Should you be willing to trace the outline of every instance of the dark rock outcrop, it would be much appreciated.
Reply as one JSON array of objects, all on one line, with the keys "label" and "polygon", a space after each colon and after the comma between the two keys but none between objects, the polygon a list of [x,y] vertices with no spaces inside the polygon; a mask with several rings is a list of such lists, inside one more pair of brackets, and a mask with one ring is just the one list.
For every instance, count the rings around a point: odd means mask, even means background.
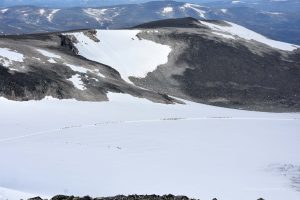
[{"label": "dark rock outcrop", "polygon": [[[130,195],[126,196],[122,195],[118,195],[113,197],[103,197],[93,198],[89,196],[80,197],[61,195],[57,195],[51,198],[51,200],[194,200],[196,199],[191,199],[185,196],[176,196],[169,194],[170,195],[165,195],[161,196],[157,195]],[[33,198],[31,199],[27,199],[30,200],[42,200]],[[37,197],[35,198],[39,198],[41,197]]]},{"label": "dark rock outcrop", "polygon": [[38,196],[38,197],[29,198],[28,200],[44,200],[42,198]]}]

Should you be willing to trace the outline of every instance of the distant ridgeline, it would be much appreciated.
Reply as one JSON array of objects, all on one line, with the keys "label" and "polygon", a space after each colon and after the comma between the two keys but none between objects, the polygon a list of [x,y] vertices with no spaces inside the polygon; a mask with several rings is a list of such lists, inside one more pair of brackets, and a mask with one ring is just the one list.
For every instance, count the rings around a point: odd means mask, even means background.
[{"label": "distant ridgeline", "polygon": [[[65,0],[63,5],[59,0],[45,1],[37,1],[31,2],[24,0],[18,4],[24,4],[23,6],[11,7],[7,7],[4,5],[11,5],[17,1],[1,1],[0,7],[0,34],[19,34],[30,33],[53,32],[80,29],[116,29],[132,27],[140,24],[156,20],[175,18],[190,17],[197,19],[207,19],[224,20],[236,23],[243,26],[274,39],[300,45],[300,22],[300,4],[293,0],[285,1],[229,1],[207,2],[200,5],[197,4],[171,1],[156,1],[144,3],[139,3],[145,1],[130,1],[131,4],[125,5],[121,3],[128,3],[128,0],[114,1],[95,1],[97,0],[83,1]],[[195,0],[191,2],[198,3],[203,1]],[[72,5],[72,7],[61,7],[64,5],[68,6]],[[120,5],[109,5],[116,3]],[[36,6],[27,6],[32,4]],[[139,2],[138,5],[133,3]]]}]

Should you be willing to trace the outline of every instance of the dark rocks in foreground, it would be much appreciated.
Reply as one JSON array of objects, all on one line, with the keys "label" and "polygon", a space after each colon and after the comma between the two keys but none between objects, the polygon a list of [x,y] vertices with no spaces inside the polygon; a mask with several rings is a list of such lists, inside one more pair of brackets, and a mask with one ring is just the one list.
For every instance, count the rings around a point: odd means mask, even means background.
[{"label": "dark rocks in foreground", "polygon": [[[51,198],[51,200],[193,200],[195,199],[191,199],[185,196],[176,196],[169,194],[170,195],[165,195],[161,196],[157,195],[130,195],[128,196],[120,195],[112,197],[103,197],[93,198],[89,196],[79,197],[62,195],[58,195]],[[40,197],[29,198],[28,200],[44,200]]]},{"label": "dark rocks in foreground", "polygon": [[[89,196],[79,197],[72,196],[60,195],[55,196],[50,200],[197,200],[195,199],[191,199],[186,196],[175,196],[171,194],[161,196],[152,194],[154,195],[128,195],[130,196],[119,195],[112,197],[103,197],[93,198]],[[28,200],[44,200],[40,197],[29,198]],[[258,200],[264,200],[263,198],[259,198]],[[213,198],[213,200],[218,200],[217,198]]]}]

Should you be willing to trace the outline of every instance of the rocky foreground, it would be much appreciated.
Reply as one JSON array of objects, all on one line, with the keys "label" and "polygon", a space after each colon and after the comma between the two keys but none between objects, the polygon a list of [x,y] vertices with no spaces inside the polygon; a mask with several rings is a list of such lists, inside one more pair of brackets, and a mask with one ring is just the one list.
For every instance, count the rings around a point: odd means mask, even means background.
[{"label": "rocky foreground", "polygon": [[[161,196],[157,195],[130,195],[128,196],[120,195],[112,197],[107,197],[93,198],[89,196],[79,197],[71,196],[59,195],[55,196],[50,200],[193,200],[185,196],[176,196],[169,194],[170,195],[165,195]],[[35,197],[33,198],[27,200],[44,200],[40,197]]]},{"label": "rocky foreground", "polygon": [[[112,197],[107,197],[93,198],[89,196],[81,197],[70,196],[60,195],[55,196],[50,200],[194,200],[196,199],[191,199],[185,196],[176,196],[169,194],[170,195],[165,195],[161,196],[157,195],[130,195],[128,196],[120,195]],[[45,200],[40,197],[29,198],[28,200]],[[260,198],[257,200],[263,200],[265,199]],[[217,198],[212,199],[215,200],[217,200]]]}]

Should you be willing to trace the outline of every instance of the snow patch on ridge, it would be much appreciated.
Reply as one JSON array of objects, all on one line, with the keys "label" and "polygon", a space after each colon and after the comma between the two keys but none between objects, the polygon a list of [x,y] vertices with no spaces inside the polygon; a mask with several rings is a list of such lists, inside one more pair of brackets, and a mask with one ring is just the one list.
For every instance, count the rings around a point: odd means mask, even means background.
[{"label": "snow patch on ridge", "polygon": [[130,82],[128,77],[132,76],[141,78],[146,76],[148,72],[152,72],[160,65],[168,62],[168,56],[171,51],[170,47],[166,45],[162,45],[148,40],[140,39],[136,36],[141,30],[97,30],[96,36],[101,42],[96,42],[92,40],[82,32],[72,33],[79,42],[75,45],[78,50],[80,55],[86,58],[112,67],[120,73],[122,78],[129,82]]},{"label": "snow patch on ridge", "polygon": [[3,9],[0,11],[3,15],[4,14],[10,9]]},{"label": "snow patch on ridge", "polygon": [[213,31],[212,33],[223,37],[229,39],[234,39],[236,38],[231,35],[218,32]]},{"label": "snow patch on ridge", "polygon": [[98,69],[94,70],[92,70],[79,66],[66,63],[64,64],[69,67],[74,71],[82,73],[86,73],[85,74],[88,72],[95,74],[103,78],[105,77],[104,75],[100,73]]},{"label": "snow patch on ridge", "polygon": [[235,0],[230,3],[235,4],[244,3],[242,1]]},{"label": "snow patch on ridge", "polygon": [[40,9],[39,11],[40,15],[44,15],[46,11],[44,10],[46,9]]},{"label": "snow patch on ridge", "polygon": [[86,88],[83,83],[81,79],[80,75],[76,74],[77,75],[73,75],[70,79],[67,79],[72,82],[75,87],[80,90],[85,90]]},{"label": "snow patch on ridge", "polygon": [[205,18],[206,11],[200,9],[202,6],[196,4],[186,3],[180,8],[183,9],[187,9],[185,8],[190,9],[191,9],[198,13],[199,16],[205,19],[206,17]]},{"label": "snow patch on ridge", "polygon": [[173,12],[173,8],[171,7],[167,7],[163,8],[163,9],[162,13],[165,14],[169,14],[167,13]]},{"label": "snow patch on ridge", "polygon": [[219,25],[205,21],[200,20],[201,23],[207,26],[211,29],[218,32],[228,34],[242,38],[248,40],[253,40],[267,45],[274,48],[286,51],[291,51],[295,50],[300,47],[299,46],[283,42],[272,40],[266,37],[246,28],[236,24],[229,22],[225,21],[230,25],[228,26]]},{"label": "snow patch on ridge", "polygon": [[61,10],[59,9],[54,9],[54,11],[53,9],[47,17],[48,21],[51,22],[52,22],[53,19],[55,14],[59,11]]},{"label": "snow patch on ridge", "polygon": [[89,70],[83,67],[78,66],[70,64],[66,64],[68,63],[64,64],[66,65],[72,69],[74,71],[76,71],[82,73],[87,73]]},{"label": "snow patch on ridge", "polygon": [[101,20],[105,14],[107,10],[108,9],[100,9],[89,8],[82,10],[87,14],[94,18],[95,20],[99,22],[100,20],[101,22]]},{"label": "snow patch on ridge", "polygon": [[48,59],[48,62],[53,64],[57,63],[53,58],[49,58],[51,59]]},{"label": "snow patch on ridge", "polygon": [[12,64],[12,61],[21,62],[23,62],[24,56],[23,54],[17,52],[7,48],[0,48],[0,62],[3,66],[8,67]]},{"label": "snow patch on ridge", "polygon": [[37,51],[41,53],[43,55],[50,58],[56,58],[61,59],[61,56],[58,55],[48,51],[40,49],[37,49]]},{"label": "snow patch on ridge", "polygon": [[222,13],[226,14],[228,11],[227,9],[220,9]]},{"label": "snow patch on ridge", "polygon": [[270,12],[265,11],[261,12],[261,13],[269,15],[283,15],[283,13],[281,12]]}]

